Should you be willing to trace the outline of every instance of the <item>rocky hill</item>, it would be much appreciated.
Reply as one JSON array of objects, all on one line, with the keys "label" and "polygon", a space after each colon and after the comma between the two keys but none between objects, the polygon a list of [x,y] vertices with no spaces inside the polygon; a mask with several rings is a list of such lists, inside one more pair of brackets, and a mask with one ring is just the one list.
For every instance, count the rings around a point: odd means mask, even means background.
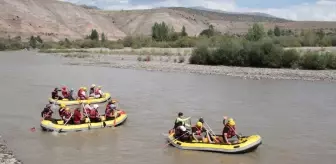
[{"label": "rocky hill", "polygon": [[128,35],[133,35],[142,34],[149,35],[151,30],[151,26],[156,22],[164,21],[178,31],[185,26],[189,35],[198,35],[202,30],[207,28],[211,23],[218,30],[222,32],[241,33],[246,32],[249,27],[255,22],[263,22],[266,28],[273,28],[276,24],[282,27],[293,29],[312,28],[316,28],[332,29],[336,28],[336,22],[299,22],[266,16],[260,15],[245,14],[218,12],[179,7],[175,8],[162,8],[146,10],[105,11],[81,5],[77,5],[65,2],[54,0],[0,0],[0,37],[19,36],[26,38],[32,35],[40,35],[42,39],[47,39],[57,40],[65,38],[74,39],[79,39],[84,37],[90,33],[91,29],[96,29],[100,32],[105,32],[110,40],[122,38]]}]

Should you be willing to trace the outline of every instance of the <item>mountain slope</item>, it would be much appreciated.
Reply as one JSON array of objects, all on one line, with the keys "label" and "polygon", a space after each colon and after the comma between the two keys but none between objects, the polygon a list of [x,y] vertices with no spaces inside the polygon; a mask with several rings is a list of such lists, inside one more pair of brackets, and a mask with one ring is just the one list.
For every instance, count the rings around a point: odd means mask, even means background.
[{"label": "mountain slope", "polygon": [[91,29],[96,29],[99,33],[104,32],[110,40],[114,40],[122,38],[128,35],[136,35],[140,34],[149,35],[151,32],[151,28],[154,23],[165,21],[168,25],[173,27],[177,31],[181,30],[184,25],[188,33],[191,37],[197,35],[211,24],[220,32],[243,33],[255,22],[263,22],[266,28],[273,28],[275,24],[283,27],[292,29],[313,28],[336,28],[336,22],[297,22],[273,17],[247,14],[218,12],[193,9],[180,7],[164,8],[145,10],[106,11],[96,9],[93,7],[81,6],[55,0],[0,0],[0,37],[19,36],[26,38],[32,35],[39,35],[45,40],[57,40],[66,38],[73,39],[78,39],[83,38],[90,33]]}]

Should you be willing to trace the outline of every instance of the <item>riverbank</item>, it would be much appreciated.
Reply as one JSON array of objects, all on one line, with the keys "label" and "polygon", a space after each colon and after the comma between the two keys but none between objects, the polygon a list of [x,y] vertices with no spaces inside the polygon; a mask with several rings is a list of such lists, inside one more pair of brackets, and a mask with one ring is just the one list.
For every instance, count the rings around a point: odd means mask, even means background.
[{"label": "riverbank", "polygon": [[[336,70],[309,70],[287,69],[256,68],[246,67],[213,66],[196,65],[188,64],[189,54],[183,55],[147,55],[140,53],[143,55],[125,54],[120,54],[116,52],[102,53],[96,53],[92,52],[90,53],[74,52],[72,53],[50,53],[52,54],[64,57],[68,59],[67,62],[71,65],[79,65],[98,66],[127,69],[135,69],[153,71],[176,72],[222,75],[237,77],[245,79],[253,79],[257,80],[264,79],[272,79],[295,80],[320,81],[327,81],[336,82]],[[173,50],[176,52],[180,50]]]},{"label": "riverbank", "polygon": [[0,135],[0,163],[3,164],[22,164],[22,161],[21,161],[17,159],[16,158],[12,151],[9,150],[6,144],[5,140],[2,139]]}]

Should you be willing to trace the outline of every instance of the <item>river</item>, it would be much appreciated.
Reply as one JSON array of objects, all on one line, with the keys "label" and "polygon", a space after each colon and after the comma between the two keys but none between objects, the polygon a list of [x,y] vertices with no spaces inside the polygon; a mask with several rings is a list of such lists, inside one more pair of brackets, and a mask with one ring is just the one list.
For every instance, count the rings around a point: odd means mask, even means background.
[{"label": "river", "polygon": [[[0,52],[0,74],[1,82],[0,89],[3,93],[0,100],[2,106],[0,110],[0,133],[17,156],[26,164],[46,163],[51,164],[72,164],[76,163],[87,164],[95,163],[148,164],[154,163],[167,164],[177,163],[182,164],[201,164],[205,163],[218,164],[226,163],[235,164],[333,164],[336,159],[336,132],[335,128],[336,120],[336,87],[335,83],[281,80],[244,80],[227,76],[156,72],[137,70],[87,66],[66,65],[67,60],[76,60],[47,55],[35,55],[37,52],[18,51],[20,52]],[[60,134],[46,133],[39,130],[40,113],[47,101],[54,86],[65,85],[75,88],[85,85],[89,87],[92,83],[103,86],[103,90],[110,92],[114,98],[120,100],[121,105],[129,115],[128,120],[123,126],[83,132]],[[199,117],[203,117],[213,130],[220,133],[222,128],[222,116],[227,115],[236,119],[238,131],[246,135],[253,134],[260,134],[263,139],[263,144],[254,152],[241,155],[230,155],[214,153],[191,151],[183,151],[173,147],[165,147],[166,143],[161,133],[166,133],[172,127],[176,114],[181,111],[187,116],[191,116],[194,123]],[[34,133],[29,130],[33,127],[38,128]],[[103,112],[104,104],[99,111]]]}]

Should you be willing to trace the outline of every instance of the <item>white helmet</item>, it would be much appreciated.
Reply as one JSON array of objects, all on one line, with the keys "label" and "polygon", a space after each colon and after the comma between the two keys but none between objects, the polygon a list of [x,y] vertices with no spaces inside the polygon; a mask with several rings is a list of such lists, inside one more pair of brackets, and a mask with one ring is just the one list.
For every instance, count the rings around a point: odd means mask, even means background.
[{"label": "white helmet", "polygon": [[116,105],[115,104],[111,104],[110,107],[112,109],[116,109]]},{"label": "white helmet", "polygon": [[95,109],[96,109],[100,106],[98,104],[94,104],[93,107]]}]

